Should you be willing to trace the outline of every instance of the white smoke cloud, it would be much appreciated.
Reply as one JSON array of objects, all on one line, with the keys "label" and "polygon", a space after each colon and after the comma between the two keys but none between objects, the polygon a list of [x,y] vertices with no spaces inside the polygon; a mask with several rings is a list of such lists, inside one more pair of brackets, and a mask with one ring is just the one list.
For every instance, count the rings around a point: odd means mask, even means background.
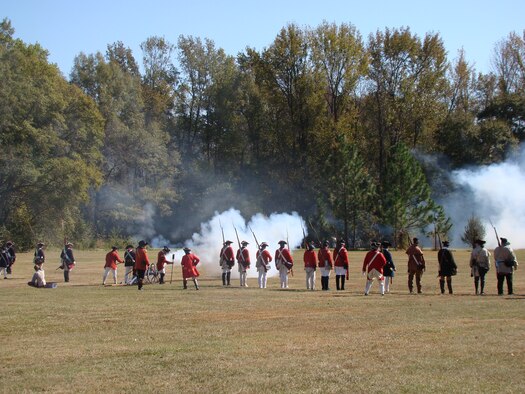
[{"label": "white smoke cloud", "polygon": [[490,222],[491,221],[497,229],[499,236],[507,238],[513,248],[525,248],[525,237],[523,229],[525,222],[525,145],[517,153],[504,162],[470,169],[457,170],[452,173],[452,179],[456,184],[461,186],[461,190],[448,197],[446,201],[442,203],[448,215],[452,218],[454,225],[452,230],[454,239],[458,243],[469,218],[473,215],[479,218],[484,224],[487,231],[486,237],[487,247],[494,248],[498,244]]},{"label": "white smoke cloud", "polygon": [[[300,246],[303,238],[303,227],[307,231],[304,221],[295,211],[291,214],[285,213],[274,213],[269,216],[256,214],[247,222],[237,209],[232,208],[221,213],[216,212],[213,218],[209,221],[201,224],[200,232],[193,234],[192,238],[185,242],[185,246],[189,247],[201,259],[201,266],[207,275],[220,275],[219,258],[221,248],[223,243],[221,225],[224,231],[224,238],[234,242],[233,246],[235,254],[238,248],[234,225],[237,230],[240,242],[245,241],[249,242],[248,249],[250,253],[251,267],[248,272],[248,277],[256,277],[255,258],[257,247],[250,229],[255,233],[258,243],[267,242],[269,245],[268,249],[273,256],[280,240],[288,240],[291,249],[295,248]],[[278,274],[273,261],[267,275],[272,276]],[[176,262],[180,262],[183,252],[179,250],[173,254]],[[232,270],[232,277],[238,277],[237,264]]]}]

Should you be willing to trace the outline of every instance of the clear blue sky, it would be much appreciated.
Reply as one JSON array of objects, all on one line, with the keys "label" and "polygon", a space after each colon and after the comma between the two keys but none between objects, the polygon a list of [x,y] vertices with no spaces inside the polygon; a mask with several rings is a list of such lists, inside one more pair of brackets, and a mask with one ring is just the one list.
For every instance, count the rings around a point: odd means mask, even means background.
[{"label": "clear blue sky", "polygon": [[121,41],[132,50],[137,61],[141,63],[142,54],[139,45],[150,36],[162,36],[175,45],[180,34],[212,39],[216,46],[224,49],[228,54],[235,55],[249,46],[261,50],[271,44],[281,28],[292,22],[302,27],[316,27],[324,20],[337,23],[352,23],[365,39],[373,32],[388,28],[407,26],[416,34],[422,37],[429,32],[440,33],[449,55],[449,60],[456,58],[458,49],[463,47],[468,61],[475,65],[476,70],[487,73],[491,70],[491,59],[495,43],[508,36],[513,30],[521,35],[525,27],[525,0],[443,0],[439,1],[409,0],[344,1],[278,0],[255,1],[245,0],[154,0],[146,1],[126,0],[88,0],[84,1],[48,0],[0,0],[0,19],[7,17],[15,29],[15,36],[27,43],[38,43],[48,50],[50,62],[57,64],[65,75],[69,75],[75,56],[81,52],[91,54],[98,51],[105,52],[107,44]]}]

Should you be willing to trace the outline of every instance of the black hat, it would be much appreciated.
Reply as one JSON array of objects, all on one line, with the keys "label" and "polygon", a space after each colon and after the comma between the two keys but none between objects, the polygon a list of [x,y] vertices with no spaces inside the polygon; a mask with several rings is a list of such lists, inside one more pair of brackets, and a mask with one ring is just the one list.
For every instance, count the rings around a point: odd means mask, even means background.
[{"label": "black hat", "polygon": [[42,242],[39,242],[38,241],[37,246],[43,246],[46,245]]},{"label": "black hat", "polygon": [[501,243],[503,244],[507,244],[508,242],[507,238],[500,237]]},{"label": "black hat", "polygon": [[118,250],[118,247],[116,246],[112,246],[112,250]]},{"label": "black hat", "polygon": [[261,249],[263,247],[265,247],[269,246],[267,242],[262,242],[260,245]]},{"label": "black hat", "polygon": [[7,241],[6,244],[6,246],[10,246],[14,244],[13,243],[12,241]]},{"label": "black hat", "polygon": [[315,249],[315,245],[313,241],[312,241],[308,243],[307,246],[308,249],[311,250]]},{"label": "black hat", "polygon": [[329,242],[330,241],[326,240],[323,242],[323,246],[329,246]]},{"label": "black hat", "polygon": [[418,238],[414,237],[413,239],[413,243],[416,244],[420,243],[419,242]]},{"label": "black hat", "polygon": [[387,248],[391,246],[391,243],[388,241],[382,241],[381,245],[383,246],[381,247]]},{"label": "black hat", "polygon": [[341,239],[337,242],[341,245],[345,245],[345,241],[342,239]]},{"label": "black hat", "polygon": [[380,244],[378,242],[374,241],[372,241],[370,245],[372,249],[376,249],[378,248]]},{"label": "black hat", "polygon": [[450,243],[448,242],[450,241],[444,241],[442,242],[443,246],[448,247]]},{"label": "black hat", "polygon": [[247,241],[243,240],[241,243],[241,245],[248,245],[249,243]]},{"label": "black hat", "polygon": [[192,250],[190,248],[186,247],[182,249],[184,250],[183,251],[187,253],[188,253]]},{"label": "black hat", "polygon": [[129,244],[126,246],[126,249],[134,248],[134,246]]},{"label": "black hat", "polygon": [[163,249],[165,252],[170,252],[170,250],[168,246],[164,246]]},{"label": "black hat", "polygon": [[280,245],[288,244],[287,243],[287,242],[283,240],[281,240],[277,243]]},{"label": "black hat", "polygon": [[233,242],[229,240],[228,240],[224,241],[225,246],[226,245],[234,243]]},{"label": "black hat", "polygon": [[143,241],[145,240],[140,240],[138,244],[139,247],[143,247],[149,244],[147,243],[149,242]]},{"label": "black hat", "polygon": [[476,239],[474,243],[479,245],[482,246],[486,243],[486,241],[478,239],[477,241]]}]

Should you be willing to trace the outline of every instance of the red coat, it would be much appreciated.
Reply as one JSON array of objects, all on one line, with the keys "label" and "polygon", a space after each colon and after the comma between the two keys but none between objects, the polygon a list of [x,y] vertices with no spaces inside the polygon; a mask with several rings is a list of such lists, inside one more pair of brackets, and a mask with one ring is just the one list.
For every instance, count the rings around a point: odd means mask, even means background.
[{"label": "red coat", "polygon": [[199,257],[192,253],[188,253],[183,256],[181,261],[182,269],[182,273],[183,279],[191,278],[199,276],[199,272],[196,268],[196,266],[200,261]]},{"label": "red coat", "polygon": [[[256,253],[256,257],[258,263],[262,258],[262,263],[265,265],[272,261],[272,257],[269,251],[265,249],[263,251],[259,250]],[[261,256],[261,259],[258,258]]]},{"label": "red coat", "polygon": [[324,247],[318,250],[318,263],[320,268],[326,267],[325,266],[325,261],[328,261],[329,266],[333,268],[333,260],[332,256],[328,247]]},{"label": "red coat", "polygon": [[113,270],[117,269],[117,262],[119,263],[123,263],[123,261],[116,250],[113,250],[106,254],[106,256],[105,260],[106,260],[104,268],[110,268]]},{"label": "red coat", "polygon": [[162,251],[159,251],[157,259],[157,270],[161,270],[164,269],[165,265],[166,263],[167,265],[168,261],[166,258],[166,256],[164,250],[160,250]]},{"label": "red coat", "polygon": [[224,246],[221,250],[220,255],[220,259],[224,259],[228,261],[230,261],[234,260],[234,252],[232,247],[230,246]]},{"label": "red coat", "polygon": [[370,250],[366,255],[363,262],[362,271],[365,272],[370,272],[374,268],[382,274],[383,272],[383,268],[386,263],[386,259],[384,255],[380,252],[376,250]]},{"label": "red coat", "polygon": [[303,259],[305,268],[309,267],[312,268],[316,268],[318,262],[317,255],[315,251],[316,250],[310,250],[306,249],[304,253]]},{"label": "red coat", "polygon": [[[249,252],[247,248],[242,248],[237,251],[236,257],[238,264],[243,266],[246,268],[250,268],[250,259]],[[241,255],[241,250],[242,252],[242,258]]]},{"label": "red coat", "polygon": [[280,248],[276,250],[275,255],[275,259],[276,267],[278,263],[284,264],[285,260],[288,264],[288,268],[290,269],[293,265],[293,259],[290,252],[287,248]]},{"label": "red coat", "polygon": [[347,249],[343,246],[339,249],[334,249],[333,253],[334,265],[336,266],[348,268],[349,263]]},{"label": "red coat", "polygon": [[147,253],[147,249],[143,248],[140,247],[136,249],[135,264],[134,268],[137,270],[145,271],[150,264],[150,262]]}]

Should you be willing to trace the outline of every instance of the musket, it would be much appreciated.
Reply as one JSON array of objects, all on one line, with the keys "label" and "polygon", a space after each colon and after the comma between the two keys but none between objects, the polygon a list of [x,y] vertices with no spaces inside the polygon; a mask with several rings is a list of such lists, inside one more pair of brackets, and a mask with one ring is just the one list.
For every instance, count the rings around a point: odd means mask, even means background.
[{"label": "musket", "polygon": [[172,257],[172,265],[170,279],[170,284],[172,283],[173,273],[173,268],[175,260],[175,255],[173,252]]},{"label": "musket", "polygon": [[219,222],[222,234],[222,238],[223,244],[223,246],[225,241],[224,230],[222,226],[220,218],[219,217]]},{"label": "musket", "polygon": [[490,218],[489,221],[495,232],[495,235],[497,239],[498,246],[501,246],[500,238],[499,238],[496,228],[493,224]]},{"label": "musket", "polygon": [[310,226],[314,232],[318,241],[319,245],[320,248],[322,245],[319,235],[315,229],[315,228],[312,224],[310,220],[308,220],[308,222],[310,225]]},{"label": "musket", "polygon": [[[262,253],[260,249],[260,245],[252,228],[249,225],[249,228],[254,238],[255,242],[257,246],[258,252],[264,267],[267,272],[266,263],[264,260]],[[256,255],[256,262],[258,258],[257,257],[257,252]]]},{"label": "musket", "polygon": [[246,268],[246,263],[241,246],[240,240],[235,225],[234,226],[232,222],[232,226],[233,225],[236,235],[237,241],[238,241],[239,253],[243,262],[243,267]]},{"label": "musket", "polygon": [[301,222],[301,226],[303,235],[304,247],[304,249],[307,249],[307,241],[305,231],[303,226]]},{"label": "musket", "polygon": [[[287,247],[289,251],[291,251],[290,248],[289,239],[288,230],[288,226],[286,229],[287,234],[286,238],[287,237],[286,241],[287,243]],[[292,269],[291,267],[290,272],[292,277],[294,276],[293,267],[292,265]]]}]

